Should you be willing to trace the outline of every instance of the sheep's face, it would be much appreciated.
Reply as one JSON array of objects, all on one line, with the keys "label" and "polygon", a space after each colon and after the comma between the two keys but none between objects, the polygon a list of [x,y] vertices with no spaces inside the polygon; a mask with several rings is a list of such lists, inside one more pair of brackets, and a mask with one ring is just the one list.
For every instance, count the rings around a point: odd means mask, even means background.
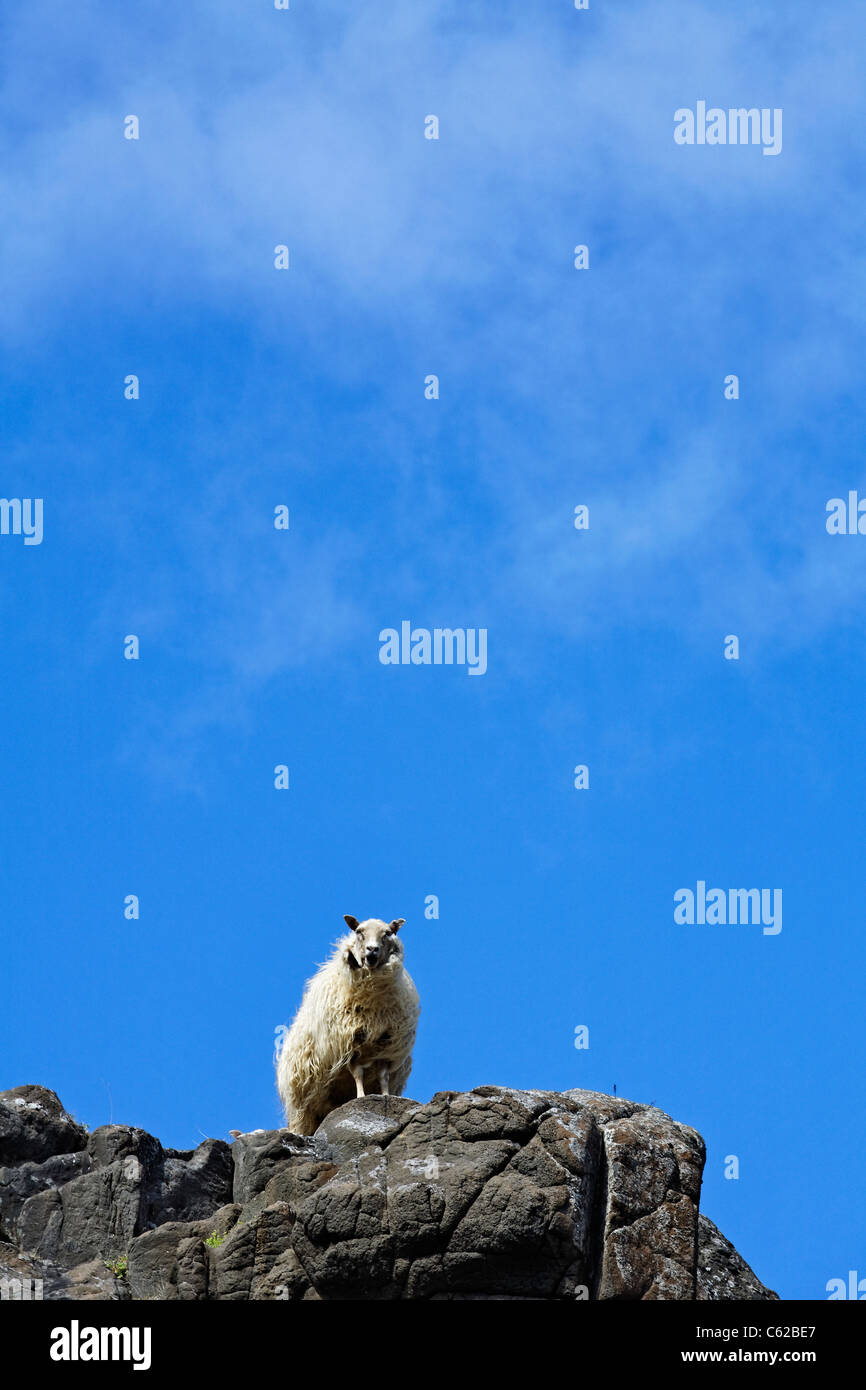
[{"label": "sheep's face", "polygon": [[347,915],[345,920],[353,932],[353,938],[349,945],[349,953],[353,958],[356,966],[372,971],[380,970],[391,962],[402,961],[403,950],[402,943],[397,939],[397,934],[405,919],[397,919],[388,924],[379,919],[370,919],[359,923],[357,919]]}]

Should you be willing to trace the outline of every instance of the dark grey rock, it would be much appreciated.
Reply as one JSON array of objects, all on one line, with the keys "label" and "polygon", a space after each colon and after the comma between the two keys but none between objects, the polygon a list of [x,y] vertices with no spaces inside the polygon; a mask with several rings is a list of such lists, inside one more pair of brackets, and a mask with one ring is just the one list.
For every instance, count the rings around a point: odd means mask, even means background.
[{"label": "dark grey rock", "polygon": [[7,1298],[46,1301],[87,1300],[123,1300],[128,1296],[122,1280],[117,1278],[101,1260],[85,1262],[66,1270],[52,1263],[25,1254],[6,1243],[0,1241],[0,1301]]},{"label": "dark grey rock", "polygon": [[207,1218],[231,1200],[233,1168],[229,1144],[219,1140],[208,1140],[190,1152],[163,1151],[159,1143],[143,1131],[113,1127],[92,1135],[91,1170],[57,1187],[47,1187],[26,1198],[14,1218],[13,1229],[19,1248],[66,1268],[97,1258],[114,1262],[127,1251],[133,1238],[145,1231],[175,1220],[194,1221]]},{"label": "dark grey rock", "polygon": [[7,1151],[17,1156],[0,1169],[0,1276],[12,1290],[39,1279],[43,1298],[302,1301],[426,1299],[444,1301],[507,1301],[775,1299],[711,1222],[698,1214],[705,1146],[697,1132],[650,1106],[583,1090],[561,1093],[483,1085],[468,1093],[440,1092],[427,1104],[375,1095],[349,1102],[330,1114],[312,1137],[278,1130],[239,1135],[233,1145],[208,1139],[191,1151],[166,1150],[147,1132],[130,1126],[105,1125],[89,1136],[65,1115],[54,1093],[31,1087],[3,1094]]},{"label": "dark grey rock", "polygon": [[193,1222],[169,1222],[144,1233],[132,1241],[129,1249],[126,1279],[130,1297],[137,1299],[179,1300],[208,1297],[210,1260],[214,1249],[206,1243],[215,1239],[223,1241],[237,1222],[242,1210],[237,1204],[229,1203],[204,1220]]},{"label": "dark grey rock", "polygon": [[389,1143],[407,1122],[412,1113],[421,1108],[418,1103],[403,1097],[386,1097],[372,1095],[341,1106],[330,1113],[319,1126],[314,1137],[326,1145],[328,1154],[333,1161],[341,1163],[356,1156],[372,1145],[382,1147]]},{"label": "dark grey rock", "polygon": [[606,1193],[602,1258],[597,1294],[598,1298],[694,1299],[698,1205],[705,1152],[703,1141],[695,1131],[675,1122],[658,1109],[643,1108],[621,1118],[608,1120],[603,1126]]},{"label": "dark grey rock", "polygon": [[54,1155],[80,1151],[86,1147],[88,1137],[86,1129],[65,1112],[55,1093],[43,1087],[27,1085],[0,1092],[0,1167],[27,1161],[40,1162]]},{"label": "dark grey rock", "polygon": [[72,1179],[89,1171],[92,1165],[90,1156],[85,1150],[73,1153],[64,1153],[53,1156],[39,1163],[29,1161],[10,1167],[0,1168],[0,1240],[14,1240],[17,1216],[26,1200],[35,1193],[48,1189],[56,1189]]},{"label": "dark grey rock", "polygon": [[195,1221],[205,1219],[232,1201],[234,1168],[231,1145],[222,1140],[206,1139],[193,1151],[161,1150],[158,1158],[147,1170],[142,1199],[141,1224],[145,1230],[169,1221]]},{"label": "dark grey rock", "polygon": [[745,1261],[709,1218],[701,1214],[698,1219],[697,1299],[707,1301],[724,1300],[747,1301],[779,1301],[779,1295],[763,1285]]},{"label": "dark grey rock", "polygon": [[16,1220],[16,1236],[21,1249],[67,1268],[97,1258],[116,1260],[125,1253],[132,1238],[140,1231],[142,1164],[134,1154],[74,1179],[60,1188],[42,1191],[27,1199]]},{"label": "dark grey rock", "polygon": [[146,1168],[158,1162],[162,1155],[162,1147],[158,1140],[140,1128],[113,1124],[96,1128],[88,1138],[87,1148],[94,1168],[106,1168],[120,1160],[133,1156]]},{"label": "dark grey rock", "polygon": [[316,1136],[297,1136],[286,1130],[270,1131],[261,1130],[240,1135],[231,1146],[231,1154],[234,1166],[232,1200],[244,1204],[263,1191],[270,1179],[284,1163],[297,1161],[302,1162],[324,1158],[327,1154],[327,1145]]}]

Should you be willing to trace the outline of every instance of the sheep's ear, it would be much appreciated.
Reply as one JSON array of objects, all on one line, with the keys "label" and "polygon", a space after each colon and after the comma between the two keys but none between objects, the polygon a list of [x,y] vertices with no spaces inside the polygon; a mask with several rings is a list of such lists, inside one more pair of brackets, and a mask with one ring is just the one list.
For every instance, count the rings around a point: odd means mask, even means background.
[{"label": "sheep's ear", "polygon": [[358,919],[356,917],[349,915],[344,915],[344,920],[351,929],[357,930],[359,923]]},{"label": "sheep's ear", "polygon": [[402,925],[404,925],[406,919],[396,919],[391,922],[389,930],[394,933],[397,933]]}]

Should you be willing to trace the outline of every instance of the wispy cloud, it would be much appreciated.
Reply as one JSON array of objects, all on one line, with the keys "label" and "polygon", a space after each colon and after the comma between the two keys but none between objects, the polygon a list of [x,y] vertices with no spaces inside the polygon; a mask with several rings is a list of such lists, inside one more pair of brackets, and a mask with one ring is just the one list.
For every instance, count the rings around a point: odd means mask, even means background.
[{"label": "wispy cloud", "polygon": [[[0,322],[8,349],[35,352],[81,312],[137,314],[172,336],[179,315],[215,314],[252,328],[264,354],[305,374],[328,444],[353,431],[369,482],[393,478],[390,494],[358,506],[337,466],[315,459],[331,508],[276,558],[258,532],[263,517],[236,467],[182,503],[183,529],[164,535],[158,558],[127,556],[117,582],[172,638],[173,595],[201,616],[200,661],[249,693],[279,674],[336,651],[394,597],[520,618],[575,633],[602,622],[640,617],[681,628],[728,610],[783,638],[854,612],[864,592],[859,568],[827,543],[815,483],[851,477],[846,433],[798,457],[789,440],[810,430],[816,408],[839,410],[859,381],[862,217],[851,172],[864,101],[853,43],[840,41],[858,11],[827,15],[809,4],[788,5],[775,24],[744,14],[735,27],[713,4],[682,2],[575,14],[504,4],[494,23],[475,21],[455,4],[323,7],[239,16],[231,4],[164,8],[160,27],[97,2],[64,17],[65,104],[59,113],[37,7],[7,20],[7,136],[1,219]],[[698,99],[784,108],[784,155],[769,161],[752,149],[679,149],[672,140],[673,110]],[[235,422],[225,412],[224,439],[243,458],[262,418],[261,359],[237,369]],[[420,414],[422,375],[442,374],[439,424]],[[569,516],[576,501],[593,503],[592,532],[576,537]],[[785,497],[771,526],[751,490],[758,474],[765,494]],[[742,401],[721,405],[722,375],[741,374]],[[271,266],[277,241],[291,245],[292,271],[280,276]],[[589,274],[570,268],[575,242],[591,244]],[[423,117],[434,111],[442,122],[439,142],[423,140]],[[141,141],[122,139],[123,115],[141,116]]]}]

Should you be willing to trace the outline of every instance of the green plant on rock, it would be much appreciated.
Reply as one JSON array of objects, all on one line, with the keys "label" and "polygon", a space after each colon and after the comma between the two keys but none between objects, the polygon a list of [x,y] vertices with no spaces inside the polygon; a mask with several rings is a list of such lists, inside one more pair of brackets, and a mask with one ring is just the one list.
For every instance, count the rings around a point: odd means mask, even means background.
[{"label": "green plant on rock", "polygon": [[126,1278],[128,1267],[128,1255],[123,1255],[113,1262],[108,1261],[104,1261],[105,1266],[117,1279],[122,1280]]}]

